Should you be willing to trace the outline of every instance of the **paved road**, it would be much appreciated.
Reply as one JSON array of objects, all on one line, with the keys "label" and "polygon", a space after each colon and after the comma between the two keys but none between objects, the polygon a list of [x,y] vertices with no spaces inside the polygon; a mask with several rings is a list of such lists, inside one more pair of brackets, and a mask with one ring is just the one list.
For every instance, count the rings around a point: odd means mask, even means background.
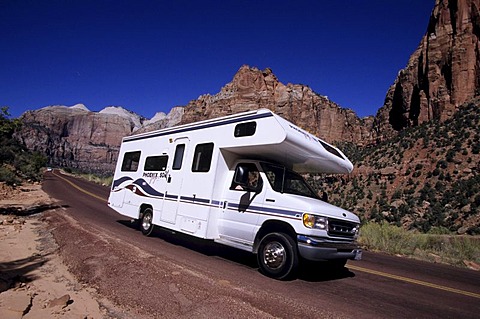
[{"label": "paved road", "polygon": [[[272,280],[260,274],[253,256],[242,251],[181,235],[159,230],[154,237],[145,237],[130,224],[128,220],[107,207],[108,188],[60,174],[55,171],[46,173],[43,189],[53,197],[58,199],[62,208],[48,215],[53,234],[69,267],[82,281],[95,287],[100,294],[125,308],[124,318],[134,317],[141,318],[270,318],[274,317],[291,318],[480,318],[480,273],[474,271],[390,256],[365,252],[362,261],[349,261],[343,271],[332,273],[321,267],[313,269],[303,269],[298,279],[286,282]],[[113,314],[119,317],[123,314]]]}]

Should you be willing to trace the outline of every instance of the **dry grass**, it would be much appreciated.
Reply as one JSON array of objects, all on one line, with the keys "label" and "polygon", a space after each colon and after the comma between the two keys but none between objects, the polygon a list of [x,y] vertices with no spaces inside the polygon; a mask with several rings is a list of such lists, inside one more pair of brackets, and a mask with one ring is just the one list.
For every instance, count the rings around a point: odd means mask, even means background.
[{"label": "dry grass", "polygon": [[416,232],[404,230],[403,228],[391,225],[387,223],[376,223],[370,222],[362,226],[359,242],[365,249],[375,251],[380,251],[392,254],[407,256],[429,261],[449,264],[454,266],[463,267],[475,265],[480,265],[480,238],[477,236],[463,236],[448,234],[437,234],[443,232],[439,231],[435,233],[424,234]]}]

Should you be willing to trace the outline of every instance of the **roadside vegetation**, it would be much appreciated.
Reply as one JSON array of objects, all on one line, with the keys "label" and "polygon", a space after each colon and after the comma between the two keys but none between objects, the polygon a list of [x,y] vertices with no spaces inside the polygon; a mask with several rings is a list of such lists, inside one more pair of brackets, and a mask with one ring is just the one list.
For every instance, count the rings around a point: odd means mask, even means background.
[{"label": "roadside vegetation", "polygon": [[409,231],[397,226],[388,224],[384,221],[379,223],[373,222],[367,222],[362,226],[359,241],[363,248],[367,250],[381,252],[423,260],[438,263],[443,263],[453,265],[459,267],[467,267],[479,270],[480,262],[480,237],[476,236],[461,236],[450,233],[446,228],[431,228],[428,233],[421,233],[417,231]]},{"label": "roadside vegetation", "polygon": [[405,129],[389,139],[380,141],[376,144],[362,147],[347,143],[335,143],[354,164],[355,168],[351,175],[308,176],[309,183],[319,192],[327,191],[331,203],[356,213],[360,217],[362,224],[360,242],[366,249],[473,268],[480,267],[480,143],[480,98],[460,107],[456,113],[448,120],[443,122],[433,121]]},{"label": "roadside vegetation", "polygon": [[311,182],[317,189],[326,191],[329,195],[331,203],[357,213],[364,223],[372,221],[379,223],[385,222],[405,229],[427,233],[432,229],[444,228],[459,235],[480,235],[480,143],[480,99],[464,105],[448,120],[443,122],[433,121],[405,129],[390,139],[381,141],[377,144],[363,147],[343,143],[338,145],[352,161],[355,167],[353,173],[347,176],[337,175],[317,176],[311,177]]},{"label": "roadside vegetation", "polygon": [[28,150],[13,137],[15,130],[19,128],[22,123],[17,119],[10,119],[10,115],[8,111],[8,107],[0,107],[0,181],[10,186],[19,185],[26,181],[37,182],[42,180],[42,171],[47,162],[47,157],[37,152],[32,152]]},{"label": "roadside vegetation", "polygon": [[89,181],[102,185],[107,186],[111,186],[113,182],[113,176],[105,177],[98,176],[91,174],[81,174],[81,177]]},{"label": "roadside vegetation", "polygon": [[67,167],[62,169],[67,173],[74,175],[77,177],[84,179],[91,182],[105,186],[111,186],[113,182],[113,176],[101,176],[91,173],[86,173],[72,169]]}]

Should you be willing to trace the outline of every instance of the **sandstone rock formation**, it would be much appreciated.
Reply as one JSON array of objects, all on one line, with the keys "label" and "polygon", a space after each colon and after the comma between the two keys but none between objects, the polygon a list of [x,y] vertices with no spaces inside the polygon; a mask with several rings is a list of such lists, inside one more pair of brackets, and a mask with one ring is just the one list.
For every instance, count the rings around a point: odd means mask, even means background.
[{"label": "sandstone rock formation", "polygon": [[104,174],[113,172],[121,142],[123,136],[170,127],[181,123],[186,123],[261,108],[268,108],[290,120],[306,130],[331,142],[348,141],[360,144],[372,141],[371,131],[373,118],[359,119],[352,110],[343,108],[323,96],[316,94],[308,86],[290,84],[284,85],[278,80],[269,68],[263,71],[253,67],[242,66],[231,82],[224,86],[217,95],[203,95],[191,102],[185,107],[175,107],[167,114],[159,112],[150,121],[121,107],[108,107],[99,112],[90,112],[82,103],[71,107],[61,106],[50,106],[34,111],[25,112],[21,118],[24,126],[16,135],[27,148],[47,155],[51,165],[69,167]]},{"label": "sandstone rock formation", "polygon": [[103,114],[110,114],[117,115],[128,120],[129,121],[131,125],[132,131],[136,131],[142,127],[142,123],[146,120],[143,117],[133,112],[127,110],[122,107],[114,106],[110,106],[105,108],[98,113]]},{"label": "sandstone rock formation", "polygon": [[263,108],[267,108],[282,116],[310,132],[330,142],[341,141],[348,141],[356,143],[364,143],[372,140],[372,129],[373,117],[361,119],[351,110],[343,108],[331,101],[326,97],[313,92],[308,86],[297,84],[282,84],[273,73],[271,69],[260,70],[256,68],[243,65],[235,75],[232,81],[223,87],[220,92],[212,96],[208,94],[200,96],[197,100],[191,101],[185,108],[182,123],[188,123],[210,118],[218,117],[245,111]]},{"label": "sandstone rock formation", "polygon": [[127,118],[114,114],[91,112],[85,108],[58,106],[52,106],[24,113],[21,118],[23,125],[21,131],[17,132],[16,136],[31,150],[37,151],[47,155],[51,162],[51,165],[77,168],[88,171],[101,172],[111,171],[118,155],[118,150],[122,137],[132,132],[132,123]]},{"label": "sandstone rock formation", "polygon": [[168,114],[161,112],[156,113],[152,119],[144,121],[142,127],[134,133],[139,133],[151,131],[165,128],[170,127],[177,125],[181,122],[184,111],[184,107],[177,106],[172,108]]},{"label": "sandstone rock formation", "polygon": [[433,119],[444,120],[450,117],[461,104],[469,101],[479,93],[480,81],[480,4],[478,0],[436,0],[427,30],[418,47],[409,60],[406,68],[400,71],[397,78],[387,93],[384,106],[378,111],[375,125],[378,131],[388,135],[407,127],[420,124]]},{"label": "sandstone rock formation", "polygon": [[[28,111],[21,116],[22,126],[21,130],[16,133],[16,137],[29,149],[40,152],[48,156],[51,165],[69,167],[102,174],[109,174],[113,172],[122,138],[142,129],[145,118],[119,107],[108,107],[99,112],[91,112],[83,104],[78,104],[71,107],[61,106],[50,106],[34,111]],[[179,122],[177,110],[170,115],[166,115],[160,122],[148,122],[150,126],[154,125],[158,128],[170,126]]]}]

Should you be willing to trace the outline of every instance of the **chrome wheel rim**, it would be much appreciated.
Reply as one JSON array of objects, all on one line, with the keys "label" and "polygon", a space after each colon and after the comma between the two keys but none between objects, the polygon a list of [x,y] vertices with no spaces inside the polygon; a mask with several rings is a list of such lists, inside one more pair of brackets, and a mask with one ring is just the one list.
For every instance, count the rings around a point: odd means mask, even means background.
[{"label": "chrome wheel rim", "polygon": [[149,214],[147,214],[143,217],[142,222],[142,227],[144,230],[148,230],[151,226],[152,222],[152,216]]},{"label": "chrome wheel rim", "polygon": [[269,242],[265,247],[263,252],[263,256],[264,264],[268,267],[272,269],[278,269],[282,267],[285,263],[286,261],[286,252],[284,247],[278,242]]}]

